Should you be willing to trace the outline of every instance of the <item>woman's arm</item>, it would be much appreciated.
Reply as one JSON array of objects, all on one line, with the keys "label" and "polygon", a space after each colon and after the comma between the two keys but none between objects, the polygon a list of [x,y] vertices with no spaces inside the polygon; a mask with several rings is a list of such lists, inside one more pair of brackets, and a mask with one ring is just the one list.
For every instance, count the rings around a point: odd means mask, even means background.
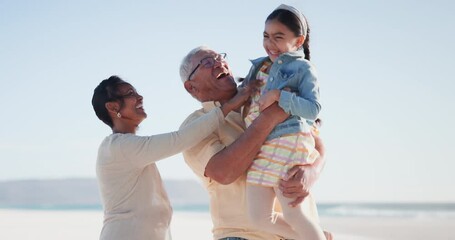
[{"label": "woman's arm", "polygon": [[176,154],[194,145],[203,139],[211,133],[218,127],[220,122],[224,121],[224,117],[221,108],[216,108],[208,113],[200,117],[184,128],[177,131],[166,133],[149,136],[138,136],[131,134],[124,137],[119,147],[126,158],[131,159],[133,164],[139,167],[144,167],[147,165]]},{"label": "woman's arm", "polygon": [[173,132],[145,137],[141,137],[132,135],[128,140],[124,142],[122,148],[125,156],[134,158],[139,167],[143,167],[149,164],[176,154],[195,145],[217,129],[220,123],[224,122],[224,118],[229,112],[238,108],[250,97],[252,91],[254,91],[254,85],[249,85],[239,89],[236,95],[229,101],[219,108],[214,109],[208,113],[201,116],[183,128]]}]

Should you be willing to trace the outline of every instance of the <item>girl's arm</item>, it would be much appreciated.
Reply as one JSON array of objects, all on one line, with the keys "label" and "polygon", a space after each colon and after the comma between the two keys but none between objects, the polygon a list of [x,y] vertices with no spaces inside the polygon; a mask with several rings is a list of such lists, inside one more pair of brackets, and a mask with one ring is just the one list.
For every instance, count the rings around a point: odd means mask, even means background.
[{"label": "girl's arm", "polygon": [[[279,95],[279,106],[283,108],[288,114],[292,115],[296,115],[309,120],[315,120],[317,117],[321,109],[321,106],[319,98],[319,87],[317,82],[317,78],[315,69],[309,64],[305,64],[302,70],[303,74],[302,78],[298,87],[298,92],[294,93],[292,92],[284,91],[282,88]],[[281,88],[287,87],[286,85]]]},{"label": "girl's arm", "polygon": [[278,89],[271,90],[261,96],[258,102],[261,111],[265,109],[275,102],[278,102],[280,107],[282,107],[285,112],[291,115],[296,115],[309,120],[315,120],[320,112],[321,106],[319,102],[319,88],[317,84],[317,80],[314,69],[308,64],[308,69],[302,70],[305,72],[303,76],[300,84],[298,87],[298,92],[292,92],[290,88],[285,85],[282,86]]}]

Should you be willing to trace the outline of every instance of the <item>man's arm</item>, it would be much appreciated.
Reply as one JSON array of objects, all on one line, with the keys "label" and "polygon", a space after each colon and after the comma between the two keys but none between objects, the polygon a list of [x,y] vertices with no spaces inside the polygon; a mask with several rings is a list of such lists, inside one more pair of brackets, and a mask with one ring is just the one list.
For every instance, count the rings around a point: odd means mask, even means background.
[{"label": "man's arm", "polygon": [[213,156],[206,165],[205,171],[205,175],[219,183],[224,184],[229,184],[233,182],[247,170],[260,149],[263,143],[276,125],[285,120],[289,115],[287,114],[275,103],[263,111],[237,140]]}]

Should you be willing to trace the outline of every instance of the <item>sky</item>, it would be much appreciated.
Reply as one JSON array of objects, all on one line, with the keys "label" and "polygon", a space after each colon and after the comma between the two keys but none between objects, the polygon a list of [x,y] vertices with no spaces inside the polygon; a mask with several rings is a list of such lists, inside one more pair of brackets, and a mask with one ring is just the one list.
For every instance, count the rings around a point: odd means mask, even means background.
[{"label": "sky", "polygon": [[[262,34],[266,16],[282,2],[295,6],[307,16],[311,30],[311,59],[318,72],[322,104],[321,118],[325,122],[320,132],[327,148],[326,167],[312,191],[320,202],[455,202],[455,140],[455,95],[454,70],[455,40],[455,5],[453,1],[378,0],[312,1],[239,1],[121,1],[14,1],[0,0],[0,100],[1,104],[0,133],[0,181],[31,179],[95,178],[95,164],[98,145],[112,130],[96,118],[91,105],[93,90],[102,80],[116,74],[129,82],[144,96],[144,107],[149,116],[141,125],[137,135],[152,135],[176,130],[187,115],[200,108],[200,104],[185,91],[179,77],[179,64],[186,53],[202,44],[228,54],[228,61],[235,76],[245,76],[250,66],[249,60],[266,55],[262,46]],[[197,179],[179,155],[157,162],[163,179]]]}]

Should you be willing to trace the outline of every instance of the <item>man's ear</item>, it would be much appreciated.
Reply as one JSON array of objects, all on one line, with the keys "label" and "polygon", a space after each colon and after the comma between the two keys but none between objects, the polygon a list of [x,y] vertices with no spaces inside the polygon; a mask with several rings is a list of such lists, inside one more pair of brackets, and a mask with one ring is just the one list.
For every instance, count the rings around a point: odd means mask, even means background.
[{"label": "man's ear", "polygon": [[184,82],[184,86],[188,93],[192,94],[193,96],[193,94],[195,90],[195,89],[192,85],[192,83],[188,80]]},{"label": "man's ear", "polygon": [[106,105],[105,106],[109,113],[115,114],[114,115],[118,113],[119,109],[119,104],[116,102],[108,102],[104,104]]}]

